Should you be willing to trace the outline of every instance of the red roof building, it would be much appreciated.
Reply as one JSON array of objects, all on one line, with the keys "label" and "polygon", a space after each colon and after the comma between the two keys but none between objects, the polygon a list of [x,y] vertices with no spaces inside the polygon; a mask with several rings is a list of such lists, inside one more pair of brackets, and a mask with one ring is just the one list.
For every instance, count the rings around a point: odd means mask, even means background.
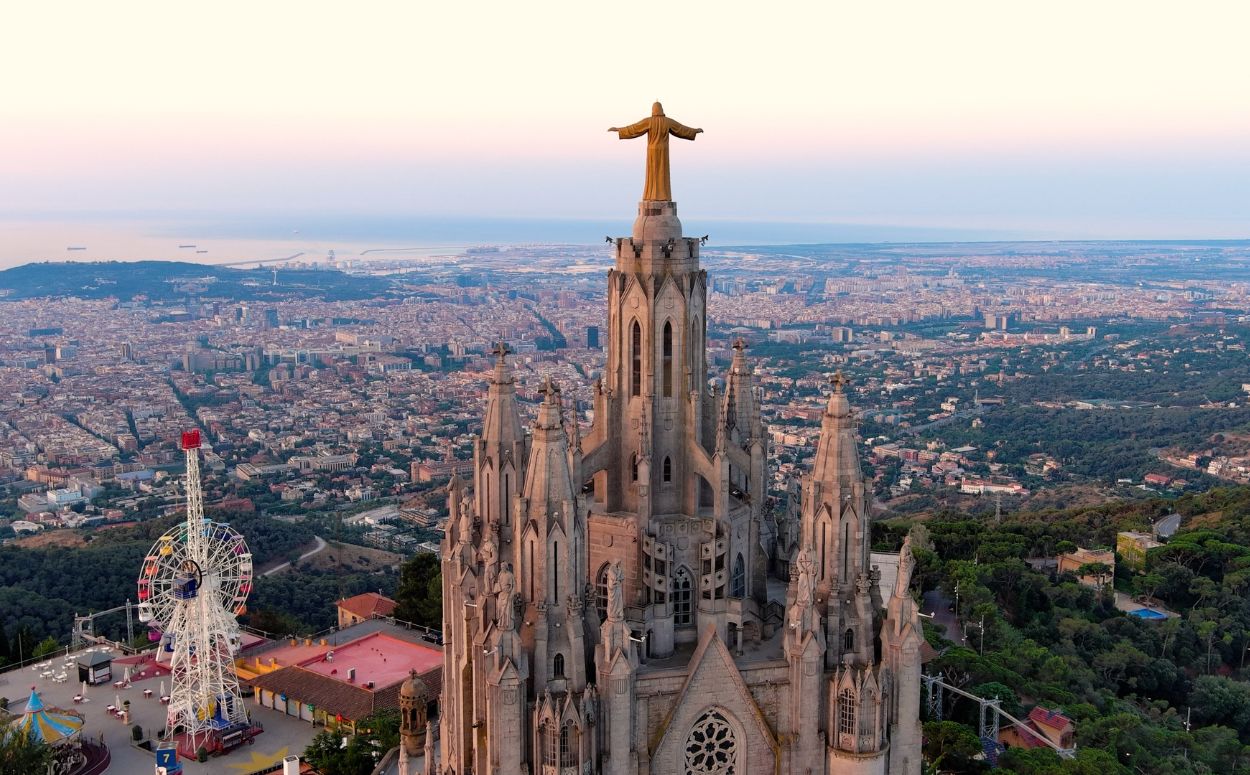
[{"label": "red roof building", "polygon": [[396,601],[377,593],[369,592],[338,601],[337,605],[338,617],[338,625],[340,629],[375,618],[392,616],[397,605]]},{"label": "red roof building", "polygon": [[1030,749],[1047,746],[1047,741],[1055,746],[1065,749],[1073,749],[1075,728],[1072,721],[1060,711],[1047,709],[1041,706],[1036,706],[1031,710],[1023,725],[1011,725],[1001,730],[999,737],[1000,742],[1008,746]]}]

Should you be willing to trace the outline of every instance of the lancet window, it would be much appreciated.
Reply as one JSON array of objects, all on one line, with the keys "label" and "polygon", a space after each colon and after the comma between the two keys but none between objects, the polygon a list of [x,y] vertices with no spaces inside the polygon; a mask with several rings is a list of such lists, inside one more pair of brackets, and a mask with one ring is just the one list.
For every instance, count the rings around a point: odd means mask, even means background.
[{"label": "lancet window", "polygon": [[642,342],[640,324],[635,320],[632,327],[631,336],[631,395],[636,396],[641,395],[641,364]]},{"label": "lancet window", "polygon": [[688,571],[683,567],[677,570],[674,576],[672,593],[674,609],[674,623],[678,626],[690,625],[692,621],[692,580]]}]

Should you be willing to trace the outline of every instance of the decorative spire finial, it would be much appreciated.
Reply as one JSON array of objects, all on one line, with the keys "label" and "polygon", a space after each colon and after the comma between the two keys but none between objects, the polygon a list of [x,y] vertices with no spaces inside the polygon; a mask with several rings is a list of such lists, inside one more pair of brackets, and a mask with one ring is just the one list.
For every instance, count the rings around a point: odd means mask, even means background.
[{"label": "decorative spire finial", "polygon": [[512,352],[504,341],[500,340],[492,349],[491,352],[496,355],[498,361],[501,365],[504,361],[506,356]]},{"label": "decorative spire finial", "polygon": [[837,370],[830,379],[830,382],[833,386],[835,392],[839,393],[843,392],[844,387],[848,381],[840,370]]}]

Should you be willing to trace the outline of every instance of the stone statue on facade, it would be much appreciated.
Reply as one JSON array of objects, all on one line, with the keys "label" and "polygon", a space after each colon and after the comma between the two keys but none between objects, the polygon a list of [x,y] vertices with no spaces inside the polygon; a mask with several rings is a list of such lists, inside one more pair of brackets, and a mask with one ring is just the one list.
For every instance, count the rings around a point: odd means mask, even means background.
[{"label": "stone statue on facade", "polygon": [[607,615],[608,621],[619,622],[624,620],[624,608],[623,571],[619,562],[615,562],[609,568],[607,583]]},{"label": "stone statue on facade", "polygon": [[915,562],[911,548],[911,538],[909,534],[905,539],[899,553],[898,571],[894,591],[894,595],[898,597],[904,597],[910,594],[909,589],[911,577]]},{"label": "stone statue on facade", "polygon": [[484,571],[484,577],[487,589],[493,588],[496,574],[496,566],[498,559],[498,549],[494,533],[496,524],[492,521],[484,531],[483,541],[479,552]]},{"label": "stone statue on facade", "polygon": [[461,545],[471,543],[474,518],[472,500],[466,491],[461,501],[459,509],[458,540]]},{"label": "stone statue on facade", "polygon": [[798,574],[796,581],[796,598],[791,614],[792,627],[797,629],[803,626],[814,603],[815,584],[814,565],[809,547],[804,547],[800,552],[797,560]]},{"label": "stone statue on facade", "polygon": [[515,630],[515,578],[510,564],[505,564],[499,573],[496,585],[496,614],[498,627],[504,631],[510,632]]}]

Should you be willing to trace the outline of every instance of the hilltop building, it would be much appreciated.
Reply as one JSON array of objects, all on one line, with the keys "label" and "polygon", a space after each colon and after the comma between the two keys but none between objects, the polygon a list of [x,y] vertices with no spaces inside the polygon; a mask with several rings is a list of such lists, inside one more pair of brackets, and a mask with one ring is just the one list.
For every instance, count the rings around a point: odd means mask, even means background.
[{"label": "hilltop building", "polygon": [[[536,420],[528,431],[522,427],[507,348],[498,347],[469,487],[456,476],[449,485],[450,517],[442,549],[445,647],[440,723],[440,771],[447,775],[535,773],[912,775],[921,771],[920,690],[921,629],[909,587],[913,559],[905,543],[888,584],[869,558],[871,489],[860,468],[853,413],[839,375],[825,412],[815,462],[803,480],[794,524],[777,526],[765,510],[767,445],[754,373],[740,339],[725,378],[710,387],[706,344],[706,272],[699,267],[700,239],[684,237],[673,200],[643,199],[631,236],[614,240],[615,266],[608,274],[607,368],[594,387],[593,424],[584,437],[558,386],[547,380]],[[667,139],[661,158],[648,148],[648,190],[667,190]],[[624,138],[672,126],[698,134],[667,119],[657,103],[652,117],[620,131]],[[653,187],[652,170],[663,170],[663,187]]]}]

